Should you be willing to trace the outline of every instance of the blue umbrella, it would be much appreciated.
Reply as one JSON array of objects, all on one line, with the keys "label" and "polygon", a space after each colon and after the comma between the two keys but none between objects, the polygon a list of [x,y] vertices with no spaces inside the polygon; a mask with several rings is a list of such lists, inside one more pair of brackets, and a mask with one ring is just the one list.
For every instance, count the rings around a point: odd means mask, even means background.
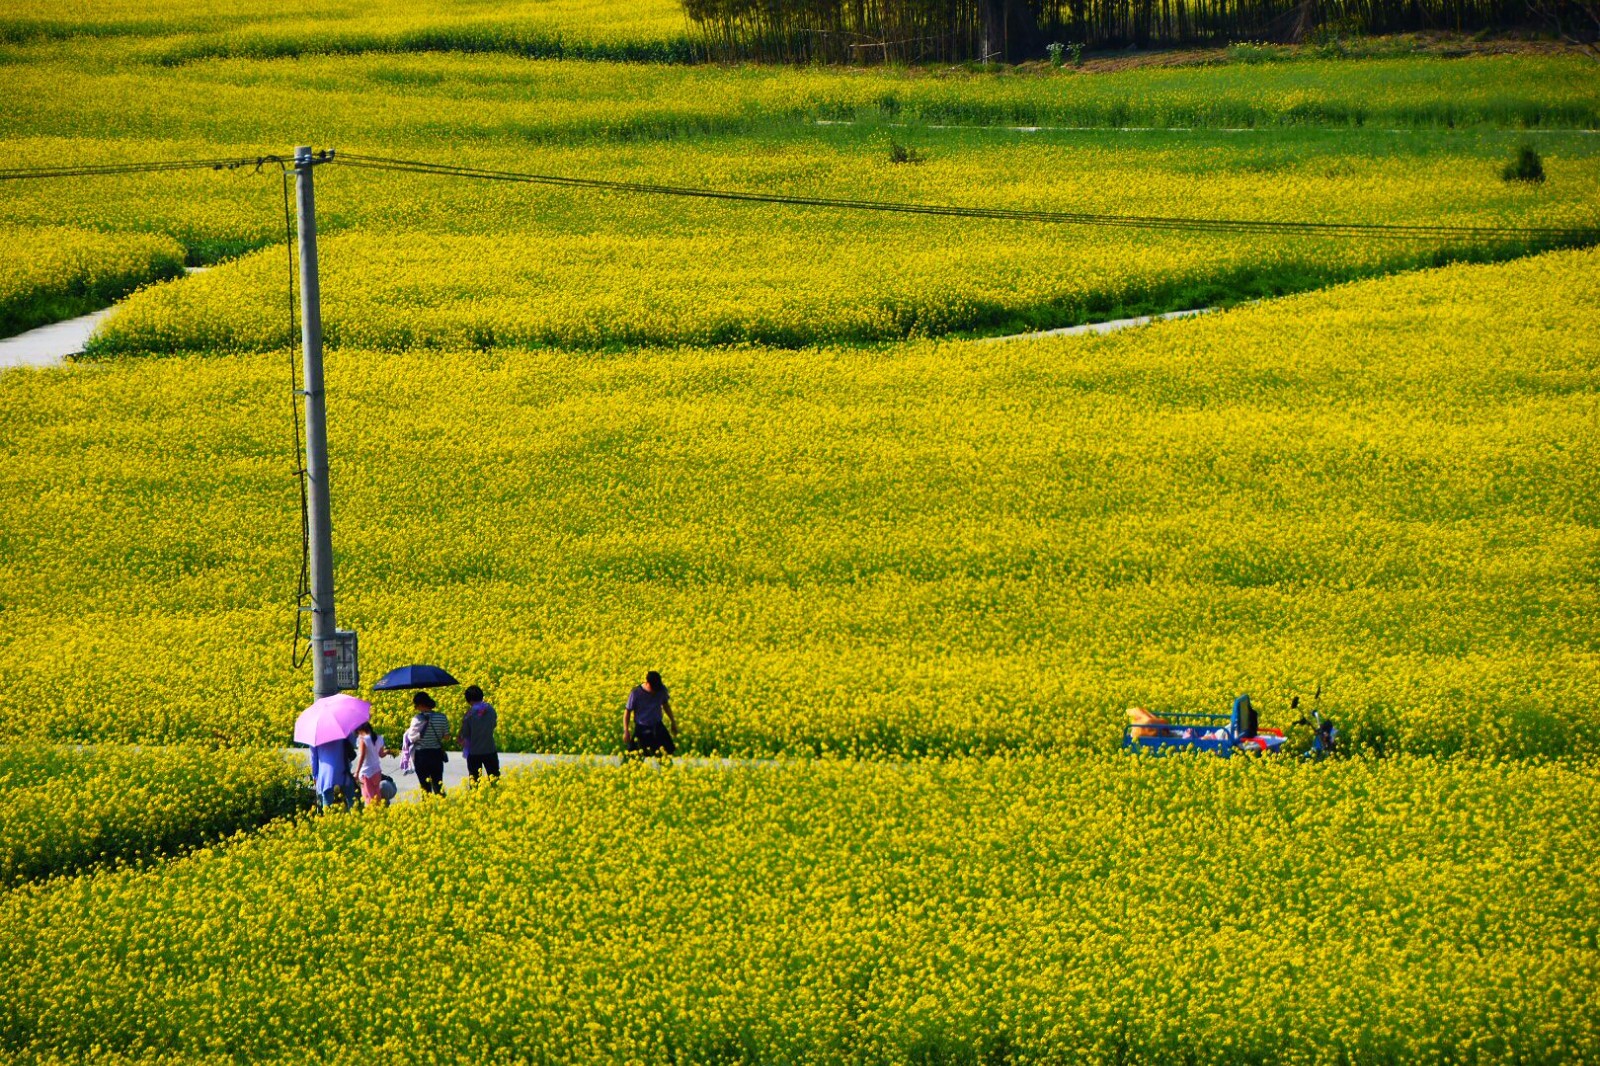
[{"label": "blue umbrella", "polygon": [[374,691],[415,689],[458,686],[459,682],[443,669],[430,665],[412,665],[393,670],[383,676],[373,687]]}]

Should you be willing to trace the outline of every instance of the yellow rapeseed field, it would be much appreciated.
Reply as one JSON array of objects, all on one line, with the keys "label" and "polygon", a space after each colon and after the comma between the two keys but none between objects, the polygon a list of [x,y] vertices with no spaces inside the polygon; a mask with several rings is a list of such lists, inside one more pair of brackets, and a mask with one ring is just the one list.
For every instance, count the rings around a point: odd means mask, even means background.
[{"label": "yellow rapeseed field", "polygon": [[[1600,495],[1600,251],[1495,244],[1214,236],[808,211],[373,173],[335,164],[318,170],[339,622],[360,632],[366,685],[391,666],[432,661],[489,690],[503,749],[615,752],[625,692],[652,667],[672,686],[683,752],[776,757],[718,763],[540,765],[488,787],[367,812],[308,817],[305,770],[281,753],[310,688],[290,660],[300,545],[283,185],[267,159],[232,170],[7,182],[0,203],[0,324],[6,331],[131,295],[80,364],[0,375],[0,720],[15,743],[0,749],[0,1060],[9,1063],[1007,1063],[1560,1064],[1600,1060],[1600,858],[1591,829],[1600,791]],[[1264,220],[1596,227],[1600,112],[1590,60],[1562,54],[1083,71],[771,68],[708,65],[677,0],[166,0],[13,0],[0,15],[0,143],[10,168],[285,153],[292,145],[615,180],[927,203]],[[1145,758],[1115,752],[1127,708],[1221,711],[1247,690],[1271,727],[1317,690],[1353,759]],[[1216,303],[1232,310],[1113,336],[991,343],[963,337]],[[1541,153],[1544,183],[1502,181],[1504,163],[1526,145]],[[365,693],[390,737],[409,716],[407,693]]]},{"label": "yellow rapeseed field", "polygon": [[754,1062],[1275,1063],[1580,1063],[1600,1056],[1592,993],[1600,977],[1600,870],[1591,827],[1600,791],[1593,763],[1570,767],[1403,758],[1313,765],[1093,756],[1064,759],[895,763],[805,762],[750,770],[571,767],[525,773],[469,797],[301,821],[149,871],[101,875],[12,892],[0,905],[0,1047],[11,1061],[351,1061],[617,1063]]},{"label": "yellow rapeseed field", "polygon": [[[1597,718],[1595,639],[1595,331],[1578,329],[1600,300],[1594,251],[1404,275],[1111,336],[1008,343],[926,342],[874,349],[687,349],[594,355],[519,351],[334,352],[328,363],[341,621],[361,631],[368,681],[393,665],[430,660],[490,689],[508,747],[614,751],[623,696],[646,668],[661,668],[680,703],[686,749],[731,752],[1060,750],[1114,745],[1125,706],[1221,710],[1236,692],[1251,691],[1280,726],[1288,698],[1326,684],[1325,704],[1360,748],[1515,755],[1592,750]],[[284,353],[116,362],[0,378],[4,488],[0,686],[19,725],[57,738],[154,739],[231,732],[272,743],[286,737],[308,681],[287,667],[299,537]],[[404,701],[379,697],[376,714],[392,725]]]},{"label": "yellow rapeseed field", "polygon": [[[858,242],[836,231],[828,241],[808,225],[791,234],[694,235],[345,236],[327,240],[322,251],[324,335],[328,346],[372,349],[685,345],[842,343],[940,336],[962,331],[1053,327],[1218,300],[1427,261],[1430,247],[1255,237],[1201,240],[1034,229],[1016,241],[974,242],[962,226],[946,223],[908,245],[905,226],[865,226],[871,236]],[[214,354],[281,347],[289,330],[282,249],[270,249],[196,279],[148,290],[118,309],[90,345],[96,355],[194,351]]]},{"label": "yellow rapeseed field", "polygon": [[[322,253],[325,331],[331,345],[370,348],[854,342],[1002,327],[1053,326],[1147,309],[1196,306],[1432,262],[1439,256],[1507,254],[1485,241],[1357,241],[1299,236],[1183,235],[701,203],[362,172],[335,165],[322,170],[320,201],[330,218]],[[1594,205],[1581,192],[1600,181],[1600,156],[1566,159],[1560,191],[1508,190],[1491,169],[1470,169],[1449,152],[1428,156],[1396,175],[1383,157],[1315,157],[1283,167],[1199,169],[1199,160],[1226,154],[1166,143],[1128,152],[1114,145],[1022,141],[995,152],[957,146],[917,167],[898,166],[852,142],[779,144],[750,155],[731,154],[726,145],[503,149],[471,158],[476,165],[713,187],[893,200],[1156,215],[1319,221],[1443,222],[1468,225],[1592,225]],[[96,342],[102,353],[280,347],[287,330],[284,251],[279,245],[193,280],[151,291],[121,308]],[[207,177],[201,188],[237,189],[248,177]],[[154,198],[146,180],[139,203]]]},{"label": "yellow rapeseed field", "polygon": [[[1560,151],[1582,141],[1554,131],[1600,127],[1600,110],[1587,57],[1519,55],[1432,59],[1307,61],[1263,66],[1154,66],[1092,76],[1068,70],[999,75],[955,69],[693,65],[535,60],[483,52],[516,51],[513,27],[500,47],[397,55],[374,40],[371,54],[303,54],[293,60],[248,58],[250,31],[218,31],[195,38],[14,47],[9,72],[16,90],[4,119],[5,129],[93,139],[155,134],[176,139],[202,128],[218,143],[234,138],[328,136],[334,129],[450,150],[480,139],[556,141],[581,136],[631,140],[779,129],[786,124],[851,121],[873,124],[879,133],[900,122],[912,136],[934,124],[1067,127],[1225,128],[1337,127],[1346,143],[1354,131],[1370,129],[1380,135],[1363,148],[1404,158],[1416,150],[1409,138],[1393,142],[1387,129],[1475,131],[1453,139],[1468,146],[1483,132],[1504,129]],[[149,61],[206,48],[238,57],[172,65]],[[619,12],[644,19],[672,8],[652,1]],[[590,17],[583,37],[613,33],[615,21]],[[326,24],[333,34],[357,29],[365,19]],[[306,52],[307,34],[282,33]],[[257,21],[256,33],[277,37],[276,30]],[[566,4],[540,3],[536,7],[555,14]],[[1236,147],[1247,148],[1255,138],[1233,136]]]},{"label": "yellow rapeseed field", "polygon": [[185,250],[170,237],[138,233],[110,233],[65,227],[0,227],[0,337],[77,315],[108,305],[146,282],[181,275]]},{"label": "yellow rapeseed field", "polygon": [[499,52],[560,58],[608,58],[642,60],[691,60],[700,52],[678,0],[503,0],[491,4],[476,0],[388,0],[379,6],[348,0],[295,0],[289,4],[256,0],[170,0],[154,6],[134,0],[98,1],[10,0],[0,21],[8,40],[28,41],[57,38],[131,38],[137,41],[133,57],[172,64],[218,56],[280,57],[312,53],[415,51]]},{"label": "yellow rapeseed field", "polygon": [[182,851],[258,825],[306,806],[310,796],[305,770],[275,751],[105,745],[83,747],[33,744],[0,747],[0,891],[24,880],[71,873],[100,864],[116,864]]},{"label": "yellow rapeseed field", "polygon": [[[915,77],[906,74],[525,61],[498,56],[324,56],[274,61],[230,59],[165,68],[77,44],[27,46],[7,74],[13,98],[0,121],[0,141],[15,166],[284,152],[296,143],[518,170],[777,192],[992,206],[1265,219],[1594,226],[1600,156],[1593,137],[1545,132],[1539,142],[1551,180],[1536,188],[1501,182],[1500,169],[1517,144],[1530,101],[1576,106],[1586,98],[1566,61],[1445,65],[1376,63],[1324,71],[1325,95],[1309,91],[1307,67],[1051,78]],[[543,343],[577,346],[741,340],[788,344],[1036,326],[1266,295],[1460,255],[1499,256],[1518,249],[1203,236],[1185,239],[1051,226],[830,213],[601,195],[330,169],[320,177],[330,334],[353,345]],[[0,222],[170,234],[196,263],[265,251],[137,304],[104,342],[117,348],[277,343],[282,334],[282,190],[272,168],[9,184]],[[1029,120],[1096,125],[1128,122],[1277,125],[1318,106],[1336,110],[1374,98],[1397,101],[1385,124],[1485,126],[1469,133],[1277,130],[1266,136],[1226,132],[996,131],[943,128],[950,124]],[[888,149],[902,140],[926,160],[896,166]],[[1529,94],[1497,111],[1485,101],[1510,85]]]}]

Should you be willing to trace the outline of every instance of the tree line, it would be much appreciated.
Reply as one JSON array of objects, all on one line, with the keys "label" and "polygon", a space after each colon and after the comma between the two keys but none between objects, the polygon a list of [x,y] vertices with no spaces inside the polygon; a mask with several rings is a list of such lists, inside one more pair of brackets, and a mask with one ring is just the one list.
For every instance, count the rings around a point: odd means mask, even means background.
[{"label": "tree line", "polygon": [[683,0],[689,17],[702,29],[712,58],[799,62],[958,62],[971,60],[1013,62],[1042,57],[1052,43],[1093,49],[1255,41],[1296,42],[1323,26],[1354,35],[1430,30],[1472,31],[1553,21],[1564,35],[1562,20],[1581,27],[1596,0]]}]

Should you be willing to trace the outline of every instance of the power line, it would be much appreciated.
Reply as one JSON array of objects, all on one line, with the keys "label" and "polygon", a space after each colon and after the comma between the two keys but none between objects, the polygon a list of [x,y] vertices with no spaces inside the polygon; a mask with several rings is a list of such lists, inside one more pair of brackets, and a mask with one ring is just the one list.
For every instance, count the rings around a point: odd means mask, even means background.
[{"label": "power line", "polygon": [[291,161],[286,157],[271,155],[209,159],[187,159],[70,166],[47,166],[0,168],[0,181],[52,178],[111,176],[194,170],[229,170],[247,167],[258,168],[274,163],[281,164]]},{"label": "power line", "polygon": [[300,653],[306,604],[311,598],[309,504],[307,486],[307,471],[300,431],[301,412],[299,383],[300,371],[296,358],[299,336],[296,314],[296,288],[297,266],[295,252],[296,236],[291,205],[290,184],[291,166],[280,161],[288,284],[287,297],[287,345],[288,367],[291,372],[290,406],[294,451],[294,470],[299,496],[301,549],[299,574],[294,602],[295,624],[291,647],[291,665],[298,670],[310,658],[313,648],[308,639],[304,657]]},{"label": "power line", "polygon": [[[1400,240],[1479,239],[1558,243],[1580,243],[1600,240],[1600,227],[1412,224],[1129,215],[1100,212],[997,208],[798,195],[608,180],[479,168],[358,154],[339,154],[326,150],[317,154],[318,161],[332,161],[362,169],[672,197],[843,210],[1175,232],[1289,235]],[[170,160],[73,166],[0,168],[0,180],[108,176],[193,170],[227,170],[290,163],[287,156],[265,154],[245,157]]]},{"label": "power line", "polygon": [[1600,227],[1490,226],[1234,219],[1128,215],[1093,212],[992,208],[810,196],[653,184],[496,170],[354,154],[340,153],[335,162],[362,169],[674,197],[906,214],[1185,232],[1277,234],[1415,240],[1462,238],[1565,242],[1600,240]]}]

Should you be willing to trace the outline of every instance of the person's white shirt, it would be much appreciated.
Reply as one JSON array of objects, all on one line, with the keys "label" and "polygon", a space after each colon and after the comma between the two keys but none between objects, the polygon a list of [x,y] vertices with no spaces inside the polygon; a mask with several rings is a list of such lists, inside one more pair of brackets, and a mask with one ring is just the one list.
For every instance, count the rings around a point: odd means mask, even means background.
[{"label": "person's white shirt", "polygon": [[382,773],[380,753],[383,747],[382,738],[375,735],[363,734],[358,739],[357,763],[359,776],[366,778]]}]

